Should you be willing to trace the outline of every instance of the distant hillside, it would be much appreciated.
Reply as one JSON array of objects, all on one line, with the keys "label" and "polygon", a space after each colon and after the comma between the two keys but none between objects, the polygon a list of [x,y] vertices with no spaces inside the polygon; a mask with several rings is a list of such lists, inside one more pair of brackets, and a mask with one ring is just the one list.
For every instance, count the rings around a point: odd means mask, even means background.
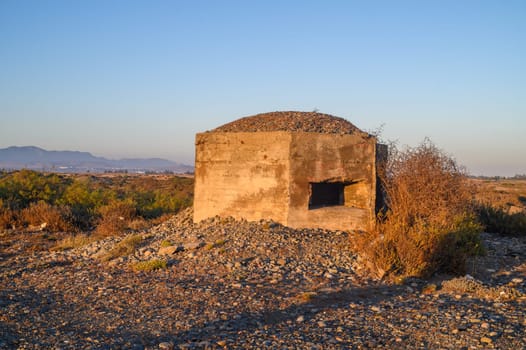
[{"label": "distant hillside", "polygon": [[48,170],[66,172],[79,172],[92,171],[96,172],[113,171],[124,171],[139,172],[148,171],[161,172],[168,171],[180,173],[193,172],[192,166],[182,164],[159,158],[139,159],[130,159],[112,160],[101,157],[97,157],[87,152],[71,151],[49,151],[33,146],[29,146],[19,147],[13,146],[4,149],[0,149],[0,169],[21,169]]}]

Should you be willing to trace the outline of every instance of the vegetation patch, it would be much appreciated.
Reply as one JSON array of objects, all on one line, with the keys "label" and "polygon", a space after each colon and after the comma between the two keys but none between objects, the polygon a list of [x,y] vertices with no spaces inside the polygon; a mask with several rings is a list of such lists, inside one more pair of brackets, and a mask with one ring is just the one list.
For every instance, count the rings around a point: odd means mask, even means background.
[{"label": "vegetation patch", "polygon": [[508,286],[489,287],[469,276],[465,276],[463,277],[458,277],[442,282],[442,291],[459,294],[466,294],[483,299],[492,299],[511,300],[525,296],[515,288]]},{"label": "vegetation patch", "polygon": [[299,294],[296,297],[297,300],[304,303],[312,301],[317,295],[317,293],[315,292],[303,292]]},{"label": "vegetation patch", "polygon": [[526,212],[518,212],[510,214],[509,211],[501,207],[495,207],[491,205],[480,205],[478,208],[478,214],[481,222],[484,226],[486,231],[504,235],[519,236],[526,236]]},{"label": "vegetation patch", "polygon": [[20,226],[40,229],[52,232],[69,231],[73,231],[75,228],[68,220],[70,213],[68,208],[51,205],[41,200],[30,204],[29,207],[25,208],[20,211],[18,220]]},{"label": "vegetation patch", "polygon": [[0,172],[0,228],[25,227],[35,227],[45,224],[44,229],[48,231],[86,231],[97,227],[97,233],[102,236],[121,234],[127,230],[142,229],[148,226],[148,222],[155,223],[157,219],[172,215],[185,208],[191,206],[193,199],[193,179],[167,175],[158,176],[152,175],[134,176],[124,175],[85,175],[49,174],[28,170],[22,170],[11,172]]},{"label": "vegetation patch", "polygon": [[58,242],[53,248],[53,250],[65,250],[79,248],[87,245],[91,243],[96,239],[86,234],[78,234],[76,235],[70,235],[64,238]]},{"label": "vegetation patch", "polygon": [[502,179],[498,178],[492,179],[472,179],[473,183],[477,186],[477,193],[476,198],[478,203],[477,208],[477,213],[480,221],[487,232],[498,233],[503,235],[522,236],[526,236],[526,182],[523,177],[517,176],[513,179]]},{"label": "vegetation patch", "polygon": [[417,147],[399,150],[392,144],[385,167],[378,172],[388,205],[379,217],[375,231],[354,236],[352,242],[356,251],[360,254],[370,271],[379,277],[394,279],[407,276],[428,277],[438,271],[456,273],[463,273],[467,256],[484,253],[479,234],[482,228],[476,218],[474,202],[474,189],[469,183],[467,177],[452,158],[445,154],[427,140]]},{"label": "vegetation patch", "polygon": [[226,242],[226,240],[224,239],[219,239],[215,241],[207,244],[205,247],[205,250],[210,250],[215,248],[222,247]]},{"label": "vegetation patch", "polygon": [[105,254],[100,257],[104,261],[108,261],[120,257],[126,256],[132,254],[142,241],[143,240],[141,235],[129,235],[121,241],[115,245],[112,249]]},{"label": "vegetation patch", "polygon": [[152,259],[154,260],[136,262],[132,264],[132,268],[136,271],[146,271],[146,272],[160,269],[164,269],[167,267],[167,263],[165,260],[157,259]]},{"label": "vegetation patch", "polygon": [[6,229],[13,228],[13,225],[14,227],[16,221],[15,216],[12,210],[8,208],[3,207],[2,205],[2,201],[0,199],[0,229]]},{"label": "vegetation patch", "polygon": [[118,235],[123,233],[130,228],[130,224],[136,216],[136,209],[130,201],[115,200],[99,208],[98,212],[100,216],[100,219],[97,225],[96,231],[99,236],[107,236]]},{"label": "vegetation patch", "polygon": [[169,240],[164,240],[160,243],[160,247],[169,247],[174,245],[173,242],[172,242]]}]

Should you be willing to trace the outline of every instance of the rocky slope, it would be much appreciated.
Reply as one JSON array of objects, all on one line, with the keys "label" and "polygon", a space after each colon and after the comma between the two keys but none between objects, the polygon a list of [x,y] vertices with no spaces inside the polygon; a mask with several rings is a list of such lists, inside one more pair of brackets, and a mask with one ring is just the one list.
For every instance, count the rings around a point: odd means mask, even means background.
[{"label": "rocky slope", "polygon": [[[471,262],[470,275],[462,278],[441,277],[433,281],[409,280],[400,285],[390,285],[365,277],[349,247],[349,233],[318,230],[293,230],[272,222],[251,223],[216,218],[195,225],[191,221],[191,211],[187,210],[158,226],[130,237],[112,237],[66,251],[26,251],[24,240],[3,239],[0,251],[0,349],[214,349],[218,348],[239,349],[360,349],[371,348],[394,349],[477,349],[525,349],[526,240],[484,234],[488,254]],[[164,261],[167,267],[151,271],[137,271],[140,261]],[[132,250],[119,249],[133,241]]]}]

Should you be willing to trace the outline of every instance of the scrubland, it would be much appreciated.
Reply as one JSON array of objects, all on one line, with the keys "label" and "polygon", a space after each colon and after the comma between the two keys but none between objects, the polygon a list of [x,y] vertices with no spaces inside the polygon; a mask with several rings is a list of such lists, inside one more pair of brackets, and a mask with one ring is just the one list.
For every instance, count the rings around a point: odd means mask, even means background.
[{"label": "scrubland", "polygon": [[142,229],[162,221],[168,217],[191,205],[193,196],[193,178],[163,175],[128,175],[124,174],[74,175],[43,173],[27,170],[20,171],[0,173],[0,229],[10,232],[45,232],[48,237],[57,237],[65,233],[90,233],[94,238],[121,234],[128,231]]},{"label": "scrubland", "polygon": [[525,180],[482,180],[469,178],[455,162],[429,142],[414,148],[394,153],[381,176],[388,199],[374,232],[335,232],[312,229],[294,230],[268,220],[254,223],[216,217],[195,225],[192,221],[192,179],[172,176],[88,175],[43,174],[27,171],[0,173],[0,349],[106,349],[115,348],[148,349],[262,348],[357,349],[375,348],[388,349],[456,349],[525,349],[526,232],[524,228],[526,188]]}]

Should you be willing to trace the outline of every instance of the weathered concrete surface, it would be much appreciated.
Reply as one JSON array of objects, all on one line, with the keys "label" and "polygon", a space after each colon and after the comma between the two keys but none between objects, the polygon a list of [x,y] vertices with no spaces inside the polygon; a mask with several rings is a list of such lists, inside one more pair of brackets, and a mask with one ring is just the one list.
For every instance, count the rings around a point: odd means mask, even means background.
[{"label": "weathered concrete surface", "polygon": [[206,218],[216,216],[231,216],[238,219],[244,218],[251,221],[255,221],[264,218],[271,218],[278,222],[286,223],[287,219],[289,198],[288,180],[290,170],[289,153],[291,134],[286,132],[236,133],[224,133],[215,132],[197,134],[196,141],[195,184],[194,207],[194,221],[198,222]]},{"label": "weathered concrete surface", "polygon": [[[194,206],[194,221],[198,222],[209,217],[218,216],[228,216],[250,220],[271,219],[291,227],[300,228],[323,228],[337,230],[370,229],[374,223],[376,191],[376,139],[364,133],[346,134],[329,134],[310,132],[271,131],[267,132],[209,132],[196,135],[195,191]],[[342,205],[325,206],[308,209],[311,196],[311,183],[342,183]]]},{"label": "weathered concrete surface", "polygon": [[[374,221],[376,188],[375,150],[376,142],[375,138],[352,134],[337,135],[314,133],[293,133],[290,149],[291,153],[290,162],[290,201],[287,225],[293,227],[315,227],[344,230],[355,229],[368,230]],[[339,182],[344,184],[344,195],[343,206],[332,206],[308,210],[310,193],[310,183]]]}]

